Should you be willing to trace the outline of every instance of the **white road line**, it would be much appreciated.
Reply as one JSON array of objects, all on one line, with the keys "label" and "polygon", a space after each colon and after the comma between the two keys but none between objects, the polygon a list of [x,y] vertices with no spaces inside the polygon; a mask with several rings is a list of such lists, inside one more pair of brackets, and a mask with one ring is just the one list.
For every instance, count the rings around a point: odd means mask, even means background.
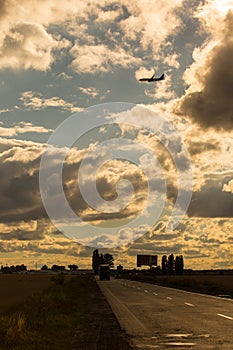
[{"label": "white road line", "polygon": [[196,305],[186,302],[185,303],[186,305],[192,307],[194,307]]},{"label": "white road line", "polygon": [[233,317],[232,317],[225,315],[221,314],[217,314],[218,316],[228,319],[233,320]]},{"label": "white road line", "polygon": [[136,288],[139,290],[141,290],[141,288],[139,287]]},{"label": "white road line", "polygon": [[168,342],[166,343],[162,343],[160,344],[171,346],[177,346],[181,347],[183,346],[187,347],[188,346],[192,347],[196,345],[197,345],[197,343],[193,343],[189,342],[191,343],[177,342]]},{"label": "white road line", "polygon": [[191,336],[194,335],[190,333],[184,334],[186,333],[180,334],[182,333],[177,333],[173,334],[166,334],[165,337],[172,338],[176,337],[178,338],[182,337],[180,338],[186,338]]},{"label": "white road line", "polygon": [[148,293],[148,290],[144,290],[145,293]]},{"label": "white road line", "polygon": [[165,297],[169,300],[172,300],[172,298],[170,297]]},{"label": "white road line", "polygon": [[157,296],[159,294],[156,293],[152,293]]}]

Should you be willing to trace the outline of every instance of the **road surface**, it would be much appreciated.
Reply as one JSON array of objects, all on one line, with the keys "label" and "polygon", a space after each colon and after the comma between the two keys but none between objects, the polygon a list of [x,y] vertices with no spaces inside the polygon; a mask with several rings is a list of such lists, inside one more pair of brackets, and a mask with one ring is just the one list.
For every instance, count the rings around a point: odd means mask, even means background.
[{"label": "road surface", "polygon": [[207,350],[233,350],[233,300],[200,294],[144,283],[120,279],[118,280],[113,279],[110,281],[96,281],[108,301],[120,324],[122,329],[129,335],[130,343],[137,349],[184,349]]}]

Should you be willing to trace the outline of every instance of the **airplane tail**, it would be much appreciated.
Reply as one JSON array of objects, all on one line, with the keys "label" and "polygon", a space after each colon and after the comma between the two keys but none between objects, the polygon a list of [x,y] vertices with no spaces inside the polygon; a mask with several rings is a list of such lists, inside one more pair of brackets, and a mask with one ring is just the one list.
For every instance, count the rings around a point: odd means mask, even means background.
[{"label": "airplane tail", "polygon": [[159,80],[164,80],[165,78],[165,74],[163,73],[159,78]]}]

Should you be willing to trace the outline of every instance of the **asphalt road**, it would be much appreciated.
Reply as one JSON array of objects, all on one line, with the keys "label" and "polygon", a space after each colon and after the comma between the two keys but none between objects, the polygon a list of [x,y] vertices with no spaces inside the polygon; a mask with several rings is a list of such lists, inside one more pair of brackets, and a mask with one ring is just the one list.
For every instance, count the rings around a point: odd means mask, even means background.
[{"label": "asphalt road", "polygon": [[108,301],[120,324],[122,329],[129,335],[130,343],[137,349],[173,349],[218,350],[233,350],[233,300],[178,290],[150,284],[120,279],[118,280],[113,279],[110,281],[96,281]]}]

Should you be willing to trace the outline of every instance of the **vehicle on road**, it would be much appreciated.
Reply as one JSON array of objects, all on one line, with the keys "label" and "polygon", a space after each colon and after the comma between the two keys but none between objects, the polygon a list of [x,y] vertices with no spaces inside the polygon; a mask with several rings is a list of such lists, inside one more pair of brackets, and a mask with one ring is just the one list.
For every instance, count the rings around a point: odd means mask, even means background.
[{"label": "vehicle on road", "polygon": [[99,266],[99,280],[105,280],[103,279],[110,280],[110,269],[109,264],[102,264],[100,265]]}]

